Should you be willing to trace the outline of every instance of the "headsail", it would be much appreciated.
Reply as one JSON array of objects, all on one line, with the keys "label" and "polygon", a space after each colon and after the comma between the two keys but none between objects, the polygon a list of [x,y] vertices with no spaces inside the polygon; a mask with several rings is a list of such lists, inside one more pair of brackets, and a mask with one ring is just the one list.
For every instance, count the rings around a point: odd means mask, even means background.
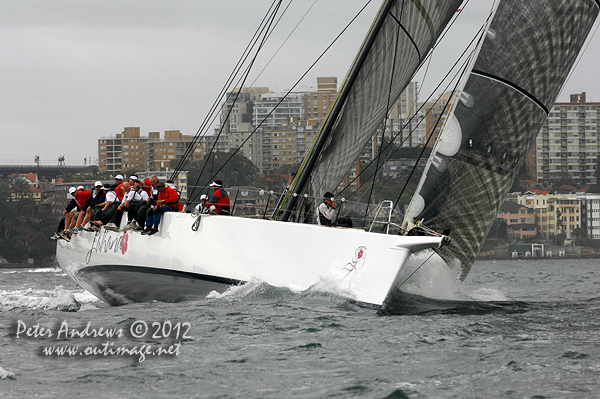
[{"label": "headsail", "polygon": [[450,230],[451,244],[435,251],[448,263],[460,262],[463,279],[467,274],[496,217],[500,207],[526,157],[529,150],[579,53],[600,10],[600,2],[596,0],[504,0],[499,4],[477,58],[463,88],[457,95],[454,113],[449,117],[438,142],[434,148],[406,216],[405,225],[421,219],[424,225],[440,232]]},{"label": "headsail", "polygon": [[[341,89],[337,99],[298,175],[291,188],[292,193],[305,193],[310,183],[315,196],[325,191],[334,191],[382,122],[390,108],[410,81],[443,30],[463,0],[386,0],[383,5],[363,46]],[[285,207],[286,212],[280,218],[286,221],[292,210],[296,209],[295,197],[291,197]]]}]

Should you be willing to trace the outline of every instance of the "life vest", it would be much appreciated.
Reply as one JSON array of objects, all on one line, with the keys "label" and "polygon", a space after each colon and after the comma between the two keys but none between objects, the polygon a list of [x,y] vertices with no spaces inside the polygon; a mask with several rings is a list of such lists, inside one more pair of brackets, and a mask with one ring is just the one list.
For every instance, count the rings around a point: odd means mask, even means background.
[{"label": "life vest", "polygon": [[114,191],[121,202],[122,202],[125,194],[125,192],[123,188],[123,184],[119,184]]},{"label": "life vest", "polygon": [[73,197],[77,205],[78,210],[82,210],[88,199],[92,193],[92,191],[90,190],[80,190],[82,191],[78,191],[77,197]]},{"label": "life vest", "polygon": [[179,202],[179,196],[177,191],[166,185],[163,192],[159,193],[158,198],[159,200],[163,200],[165,205],[169,206],[175,210],[180,210],[183,208]]},{"label": "life vest", "polygon": [[226,210],[227,214],[230,210],[230,201],[227,193],[223,188],[219,188],[215,190],[208,206],[215,206],[215,213],[219,214]]}]

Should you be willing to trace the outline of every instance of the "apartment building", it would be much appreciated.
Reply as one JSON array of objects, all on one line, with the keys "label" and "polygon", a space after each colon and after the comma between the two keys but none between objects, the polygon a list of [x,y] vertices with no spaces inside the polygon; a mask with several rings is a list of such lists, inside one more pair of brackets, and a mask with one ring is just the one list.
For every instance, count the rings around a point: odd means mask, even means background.
[{"label": "apartment building", "polygon": [[[180,159],[190,146],[192,141],[192,136],[182,135],[179,130],[170,130],[165,132],[162,138],[160,132],[149,132],[147,136],[140,136],[140,127],[125,127],[123,131],[114,137],[105,137],[98,139],[98,149],[99,171],[117,174],[127,171],[135,171],[154,170],[158,171],[170,169],[171,162]],[[206,142],[200,142],[195,146],[190,158],[195,161],[204,159],[205,147]]]},{"label": "apartment building", "polygon": [[552,194],[538,190],[535,194],[533,190],[517,196],[518,203],[533,208],[535,212],[535,221],[541,234],[547,238],[564,232],[569,240],[575,238],[574,230],[580,228],[584,228],[584,221],[582,215],[582,200],[573,194]]},{"label": "apartment building", "polygon": [[600,102],[587,102],[585,92],[577,94],[571,94],[569,103],[556,103],[551,109],[548,118],[541,129],[536,141],[536,147],[537,181],[546,185],[554,184],[559,181],[568,179],[579,187],[598,184],[595,174],[598,160],[598,137],[600,130],[600,120],[598,116],[600,109]]}]

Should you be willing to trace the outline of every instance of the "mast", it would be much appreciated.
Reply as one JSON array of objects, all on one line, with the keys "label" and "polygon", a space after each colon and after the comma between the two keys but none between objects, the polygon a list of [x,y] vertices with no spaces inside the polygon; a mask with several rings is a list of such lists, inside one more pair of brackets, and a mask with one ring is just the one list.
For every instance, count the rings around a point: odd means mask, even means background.
[{"label": "mast", "polygon": [[[288,194],[296,193],[300,194],[306,191],[310,181],[310,177],[321,154],[329,138],[333,127],[343,107],[353,85],[372,45],[379,31],[383,25],[389,11],[395,0],[386,0],[382,5],[368,35],[367,36],[343,84],[314,144],[306,158],[302,169],[290,187]],[[287,221],[295,208],[299,197],[291,195],[286,203],[282,214],[278,219],[282,221]]]},{"label": "mast", "polygon": [[291,216],[300,206],[299,196],[308,194],[317,195],[326,191],[334,192],[380,125],[388,112],[423,62],[445,27],[455,14],[462,0],[388,0],[383,3],[330,112],[303,163],[297,176],[283,201],[283,206],[278,209],[280,220],[289,220]]}]

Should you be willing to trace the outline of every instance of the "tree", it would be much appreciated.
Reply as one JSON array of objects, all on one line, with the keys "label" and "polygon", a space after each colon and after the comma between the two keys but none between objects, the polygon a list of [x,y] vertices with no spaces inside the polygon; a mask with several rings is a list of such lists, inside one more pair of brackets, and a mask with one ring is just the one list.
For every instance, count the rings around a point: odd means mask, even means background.
[{"label": "tree", "polygon": [[29,182],[24,176],[18,176],[11,180],[10,187],[10,191],[14,194],[14,198],[18,200],[27,197],[31,196],[30,186]]},{"label": "tree", "polygon": [[258,168],[240,151],[234,154],[225,152],[215,152],[204,161],[191,162],[188,172],[188,193],[192,193],[195,189],[200,190],[210,184],[213,179],[221,179],[226,187],[249,185],[253,185],[257,182]]},{"label": "tree", "polygon": [[587,236],[586,232],[583,228],[579,227],[578,227],[574,229],[572,233],[576,238],[584,238]]},{"label": "tree", "polygon": [[497,218],[492,226],[488,235],[488,238],[505,238],[508,236],[507,229],[507,224],[505,220],[500,218]]}]

